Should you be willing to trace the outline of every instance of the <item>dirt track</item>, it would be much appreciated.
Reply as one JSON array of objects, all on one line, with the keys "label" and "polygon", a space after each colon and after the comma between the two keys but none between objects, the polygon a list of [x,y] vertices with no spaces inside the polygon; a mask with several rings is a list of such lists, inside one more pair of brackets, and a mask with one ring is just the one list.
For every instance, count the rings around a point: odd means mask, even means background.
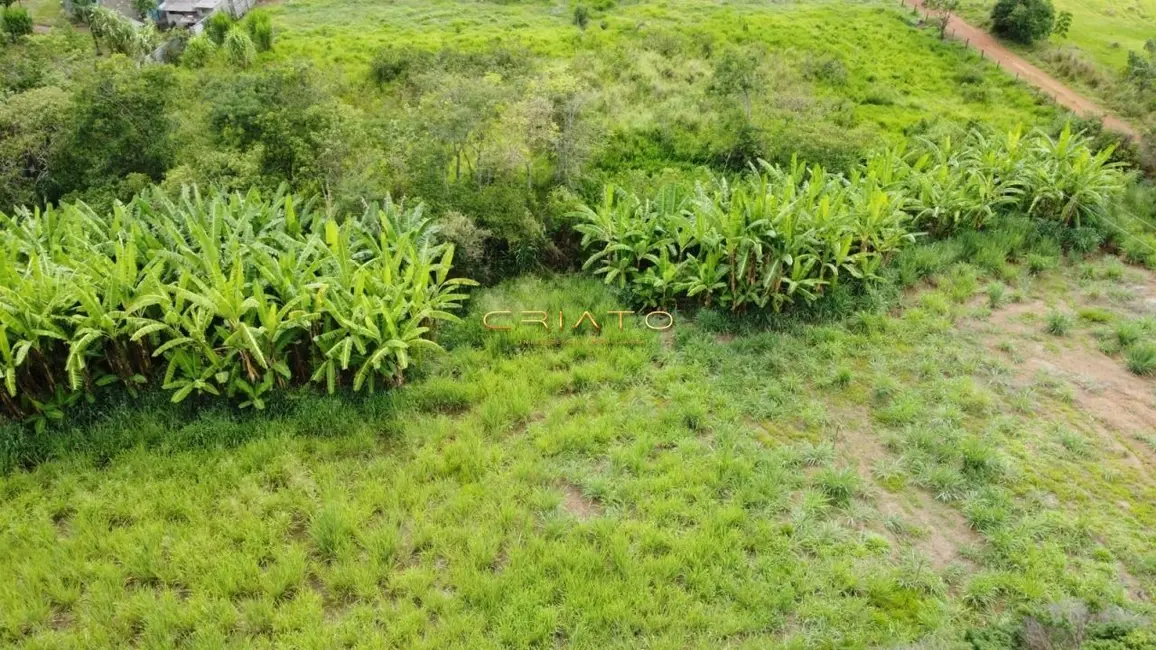
[{"label": "dirt track", "polygon": [[[1015,75],[1043,91],[1061,105],[1082,116],[1100,116],[1106,128],[1140,139],[1139,133],[1129,124],[1109,113],[1094,102],[1077,93],[1058,80],[1000,44],[996,39],[985,31],[975,27],[952,14],[948,24],[948,35],[958,40],[964,40],[968,46],[979,51],[987,58],[994,61],[1008,72]],[[923,0],[903,0],[908,5],[923,10]]]}]

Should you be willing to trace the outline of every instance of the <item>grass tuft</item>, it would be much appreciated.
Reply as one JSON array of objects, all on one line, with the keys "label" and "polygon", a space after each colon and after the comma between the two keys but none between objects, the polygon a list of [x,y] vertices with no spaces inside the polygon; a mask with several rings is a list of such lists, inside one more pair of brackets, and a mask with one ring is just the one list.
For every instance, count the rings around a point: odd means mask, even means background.
[{"label": "grass tuft", "polygon": [[1125,357],[1127,368],[1134,374],[1142,376],[1150,376],[1156,374],[1156,344],[1149,342],[1143,342],[1130,346],[1125,353]]}]

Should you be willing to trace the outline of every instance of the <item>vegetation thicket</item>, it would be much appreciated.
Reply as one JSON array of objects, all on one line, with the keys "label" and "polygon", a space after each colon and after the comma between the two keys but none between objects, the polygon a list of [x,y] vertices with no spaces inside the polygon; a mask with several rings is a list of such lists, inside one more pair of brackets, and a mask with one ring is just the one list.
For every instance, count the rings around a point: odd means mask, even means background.
[{"label": "vegetation thicket", "polygon": [[63,408],[111,383],[136,391],[156,385],[171,393],[174,402],[199,394],[238,396],[242,406],[264,407],[266,394],[276,388],[318,382],[332,392],[340,384],[358,390],[399,384],[412,359],[426,347],[436,347],[429,333],[438,321],[457,318],[450,312],[466,297],[455,289],[469,281],[450,277],[454,246],[437,242],[436,231],[420,206],[407,208],[387,200],[339,222],[286,193],[263,199],[258,193],[201,195],[192,188],[174,201],[155,191],[103,213],[82,204],[0,217],[0,246],[5,253],[0,270],[0,369],[5,384],[0,399],[9,415],[33,415],[38,423],[63,418]]},{"label": "vegetation thicket", "polygon": [[988,226],[1007,214],[1025,214],[1058,226],[1062,243],[1083,253],[1096,250],[1116,225],[1108,213],[1128,181],[1109,149],[1094,151],[1087,139],[1065,128],[1056,139],[1038,131],[1024,138],[1019,132],[990,137],[974,130],[962,141],[924,141],[910,148],[880,152],[846,177],[799,164],[783,169],[767,164],[734,182],[719,178],[691,187],[673,185],[661,188],[654,197],[643,198],[609,186],[602,203],[579,211],[583,246],[596,248],[584,265],[647,305],[671,305],[684,297],[711,307],[713,302],[733,310],[771,308],[776,311],[798,299],[812,303],[839,280],[857,282],[878,280],[885,262],[923,230],[939,237]]},{"label": "vegetation thicket", "polygon": [[[72,0],[73,21],[0,43],[0,646],[18,648],[234,647],[517,648],[912,647],[987,650],[1156,648],[1156,489],[1150,377],[1156,373],[1156,326],[1150,297],[1156,269],[1156,189],[1134,173],[1148,154],[1089,120],[1077,120],[961,45],[943,40],[895,2],[528,2],[305,0],[266,4],[239,21],[218,12],[201,35],[169,42],[152,62],[156,33],[88,0]],[[1050,38],[1085,38],[1089,7],[1058,15]],[[1153,57],[1137,55],[1130,89],[1142,113]],[[36,24],[49,24],[56,0],[25,0]],[[652,331],[643,311],[668,309],[670,328]],[[969,13],[978,1],[939,0],[936,7]],[[493,311],[510,330],[485,327]]]},{"label": "vegetation thicket", "polygon": [[998,0],[993,6],[991,16],[992,24],[997,33],[1027,44],[1046,38],[1053,32],[1056,20],[1054,7],[1051,0]]},{"label": "vegetation thicket", "polygon": [[940,134],[982,119],[1000,127],[1060,123],[1054,108],[970,53],[912,28],[899,8],[852,4],[835,30],[833,6],[805,5],[764,8],[743,3],[720,11],[714,3],[691,0],[674,9],[652,5],[589,3],[585,30],[544,4],[472,4],[460,28],[453,7],[406,0],[369,7],[270,5],[235,21],[220,11],[209,20],[204,34],[164,48],[170,64],[139,64],[156,46],[150,28],[138,29],[103,6],[77,10],[92,32],[56,29],[0,48],[0,210],[78,199],[101,211],[157,183],[175,198],[183,185],[271,193],[286,182],[301,196],[319,195],[336,214],[362,211],[364,201],[391,195],[423,200],[449,239],[472,248],[458,259],[462,274],[488,282],[537,267],[576,268],[581,262],[568,216],[578,203],[594,201],[606,182],[642,189],[673,179],[741,172],[760,158],[785,168],[793,158],[845,174],[875,149],[913,136]]}]

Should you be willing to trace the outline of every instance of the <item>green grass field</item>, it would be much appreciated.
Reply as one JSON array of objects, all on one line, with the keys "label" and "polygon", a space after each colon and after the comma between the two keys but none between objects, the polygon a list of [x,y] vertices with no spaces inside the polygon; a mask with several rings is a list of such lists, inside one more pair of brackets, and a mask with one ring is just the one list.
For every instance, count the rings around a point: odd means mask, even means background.
[{"label": "green grass field", "polygon": [[[622,334],[611,324],[597,343],[581,330],[549,346],[545,334],[487,332],[478,323],[483,311],[585,307],[598,315],[620,304],[595,281],[523,279],[479,295],[465,324],[444,334],[452,348],[407,388],[364,400],[293,398],[261,416],[211,408],[196,414],[158,404],[105,407],[69,433],[55,433],[43,463],[0,479],[0,645],[33,648],[207,647],[775,647],[957,646],[967,631],[986,639],[1020,629],[1022,613],[1050,605],[1057,621],[1113,620],[1132,643],[1146,639],[1132,612],[1149,612],[1146,595],[1156,584],[1154,441],[1104,421],[1109,393],[1070,373],[1073,364],[1096,363],[1114,383],[1135,381],[1121,360],[1095,349],[1102,329],[1134,318],[1156,286],[1153,277],[1109,259],[1034,274],[1007,266],[989,289],[974,267],[955,265],[890,315],[861,315],[839,323],[720,335],[718,316],[680,317],[668,336],[652,333],[627,320]],[[1047,309],[1069,314],[1064,337],[1048,334]],[[922,254],[950,256],[951,243]]]},{"label": "green grass field", "polygon": [[[404,1],[367,4],[345,0],[291,0],[271,6],[277,31],[276,59],[305,58],[342,67],[344,78],[354,85],[378,48],[403,44],[433,50],[445,47],[470,51],[499,47],[528,49],[544,73],[565,73],[573,57],[586,62],[581,79],[610,95],[631,98],[647,90],[646,108],[628,107],[642,115],[615,115],[633,125],[683,117],[688,99],[702,95],[707,52],[734,44],[754,44],[773,54],[775,93],[767,103],[781,103],[852,102],[854,118],[874,126],[884,138],[926,119],[984,120],[1002,127],[1047,122],[1055,114],[1022,85],[959,46],[942,42],[929,30],[912,29],[907,14],[890,3],[872,1],[851,3],[787,3],[686,1],[624,3],[594,14],[585,31],[573,25],[568,9],[551,3],[502,4]],[[828,76],[824,66],[836,66]]]},{"label": "green grass field", "polygon": [[[963,146],[945,137],[978,126],[1063,128],[1059,110],[959,43],[942,41],[894,2],[633,1],[592,3],[584,30],[567,2],[285,0],[268,4],[276,40],[251,63],[211,49],[202,65],[145,65],[93,54],[89,41],[64,29],[4,48],[13,97],[0,97],[14,165],[0,165],[23,199],[50,185],[23,182],[43,163],[109,217],[15,216],[6,243],[1,407],[29,422],[0,421],[0,648],[74,649],[171,648],[856,648],[1137,650],[1156,647],[1156,274],[1113,256],[1156,267],[1156,239],[1148,229],[1156,194],[1113,171],[1087,149],[1033,136]],[[671,329],[652,331],[637,314],[615,320],[633,299],[576,270],[597,249],[580,245],[578,206],[596,208],[610,183],[663,204],[675,195],[659,184],[733,175],[756,156],[787,164],[793,155],[849,173],[794,195],[798,181],[715,181],[687,208],[640,235],[615,220],[604,243],[648,254],[622,264],[639,272],[676,248],[707,260],[740,249],[790,273],[704,272],[694,278],[645,276],[689,306],[729,283],[798,296],[785,312],[675,311]],[[387,244],[435,237],[422,217],[458,246],[452,272],[482,280],[455,324],[412,278],[450,272],[450,254],[407,259]],[[258,192],[165,213],[160,193],[196,183],[272,193],[282,183],[299,197],[263,212]],[[922,135],[939,142],[901,183],[889,181],[908,167],[867,155]],[[484,313],[565,312],[562,335],[530,322],[502,332],[483,327]],[[148,127],[175,150],[157,169],[109,165],[155,144]],[[387,192],[406,203],[395,219],[350,219]],[[156,200],[109,208],[115,195],[156,183]],[[890,218],[903,247],[865,243]],[[839,284],[807,283],[809,268],[841,272]],[[360,359],[382,379],[355,393]],[[412,366],[370,364],[397,349]],[[171,84],[162,107],[149,83]],[[587,310],[602,327],[575,327]]]},{"label": "green grass field", "polygon": [[[1126,63],[1128,50],[1142,51],[1146,40],[1156,36],[1156,4],[1150,0],[1054,0],[1056,11],[1067,11],[1073,14],[1073,23],[1066,38],[1052,36],[1050,42],[1057,45],[1074,45],[1088,54],[1092,59],[1106,68],[1115,71],[1121,70]],[[989,0],[966,0],[961,3],[960,12],[966,19],[977,25],[988,25],[991,8],[994,3]]]},{"label": "green grass field", "polygon": [[37,25],[44,25],[51,26],[64,17],[63,11],[60,0],[24,0],[22,3],[28,10]]}]

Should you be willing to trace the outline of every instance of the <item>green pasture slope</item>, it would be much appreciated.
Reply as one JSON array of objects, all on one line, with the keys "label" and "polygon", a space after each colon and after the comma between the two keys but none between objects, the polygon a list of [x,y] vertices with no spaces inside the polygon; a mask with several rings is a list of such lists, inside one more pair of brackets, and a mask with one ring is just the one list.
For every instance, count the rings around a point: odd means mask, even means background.
[{"label": "green pasture slope", "polygon": [[[351,83],[381,47],[407,45],[430,50],[447,47],[478,51],[499,46],[527,48],[550,74],[574,74],[595,86],[608,86],[624,93],[630,112],[610,120],[667,121],[685,114],[689,102],[704,94],[708,52],[732,45],[755,44],[773,52],[779,75],[772,79],[776,104],[794,98],[805,103],[813,85],[821,99],[852,102],[855,117],[876,125],[884,138],[925,119],[983,120],[1003,128],[1051,120],[1052,111],[1023,86],[954,44],[941,43],[931,31],[912,29],[905,12],[888,2],[711,2],[699,0],[618,3],[606,11],[594,11],[585,30],[573,26],[567,5],[547,2],[505,3],[403,0],[369,3],[346,0],[288,0],[270,6],[278,28],[275,58],[303,58],[342,66]],[[639,95],[645,98],[646,108],[633,105]],[[829,60],[838,60],[838,68],[828,72]]]},{"label": "green pasture slope", "polygon": [[[1156,585],[1156,435],[1116,433],[1102,419],[1128,411],[1105,401],[1104,377],[1150,395],[1156,363],[1155,276],[1110,256],[1066,254],[1047,236],[1022,249],[997,229],[913,245],[889,260],[888,281],[853,296],[841,286],[810,313],[783,315],[760,324],[718,311],[677,312],[670,331],[652,332],[632,316],[619,333],[611,313],[629,302],[593,277],[543,270],[472,292],[462,324],[438,324],[439,352],[425,349],[403,386],[371,395],[278,389],[260,413],[202,395],[174,405],[159,391],[78,404],[63,423],[40,430],[11,422],[0,424],[0,648],[136,648],[975,648],[1074,647],[1078,636],[1099,650],[1154,648],[1150,596]],[[369,64],[383,47],[511,52],[530,59],[530,71],[509,83],[513,102],[533,83],[568,83],[589,90],[600,150],[571,192],[593,203],[604,179],[635,176],[641,186],[665,175],[702,174],[703,158],[647,157],[648,145],[610,160],[646,137],[709,141],[704,123],[720,119],[711,53],[749,44],[771,54],[750,120],[803,152],[820,139],[857,154],[947,125],[1055,126],[1057,110],[957,43],[944,43],[892,2],[591,2],[585,30],[573,25],[573,4],[426,1],[286,0],[269,4],[277,39],[257,67],[308,60],[373,133],[409,133],[408,151],[421,149],[420,101],[403,81],[374,85]],[[201,69],[175,69],[187,142],[208,148],[205,87],[236,72],[220,59]],[[600,337],[583,328],[556,339],[531,327],[498,333],[481,327],[483,313],[563,310],[571,323],[586,309],[604,326]],[[1074,364],[1103,373],[1093,382],[1067,370]],[[479,137],[501,142],[501,128],[491,125]]]},{"label": "green pasture slope", "polygon": [[[1105,67],[1114,70],[1122,69],[1126,63],[1129,50],[1141,52],[1147,39],[1156,37],[1156,3],[1151,0],[1054,0],[1056,11],[1067,11],[1073,14],[1073,23],[1066,38],[1053,37],[1052,41],[1057,44],[1071,44],[1086,52],[1095,61]],[[991,8],[994,3],[990,0],[965,0],[961,5],[960,13],[978,25],[988,25]]]},{"label": "green pasture slope", "polygon": [[[0,643],[25,648],[221,647],[370,648],[672,648],[971,647],[966,638],[1009,649],[1026,612],[1055,611],[1058,623],[1041,622],[1044,632],[1063,640],[1064,621],[1105,621],[1135,649],[1150,641],[1135,612],[1156,580],[1154,485],[1141,464],[1105,447],[1094,418],[1072,402],[1077,386],[1054,372],[1022,376],[1023,357],[1034,338],[1062,350],[1084,345],[1096,323],[1080,318],[1065,338],[1046,334],[1042,316],[1014,320],[1022,337],[985,328],[1018,301],[1045,301],[1071,314],[1079,300],[1108,301],[1099,322],[1124,314],[1137,298],[1112,292],[1133,272],[1108,259],[1030,276],[1026,268],[1005,267],[1006,293],[982,300],[981,276],[969,265],[950,266],[932,291],[912,296],[901,312],[776,331],[716,334],[717,318],[682,319],[664,336],[630,319],[596,343],[582,330],[549,346],[533,331],[489,332],[478,324],[484,311],[586,307],[599,316],[621,304],[595,280],[526,278],[478,295],[468,319],[443,339],[453,348],[407,387],[366,399],[308,398],[276,402],[265,414],[166,407],[160,401],[100,408],[91,423],[57,433],[44,448],[58,459],[0,477]],[[917,254],[922,263],[948,264],[961,249],[939,245]]]}]

